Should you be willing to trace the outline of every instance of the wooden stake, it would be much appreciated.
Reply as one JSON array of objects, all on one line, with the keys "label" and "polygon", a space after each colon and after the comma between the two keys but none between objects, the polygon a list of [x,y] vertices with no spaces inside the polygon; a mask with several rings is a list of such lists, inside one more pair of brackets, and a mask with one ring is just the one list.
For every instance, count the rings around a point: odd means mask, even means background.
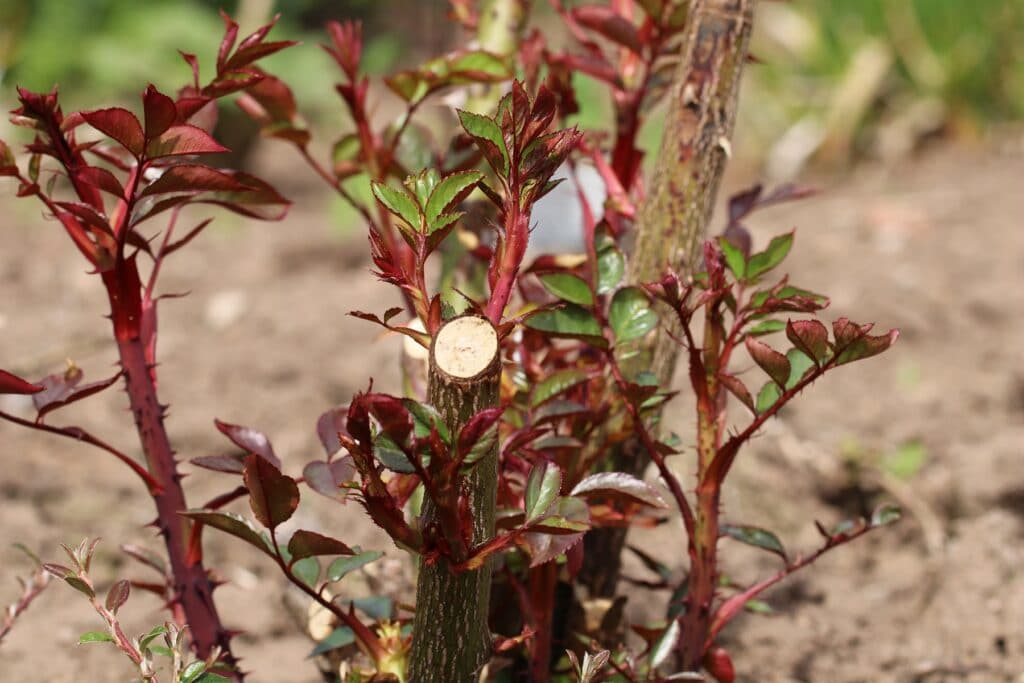
[{"label": "wooden stake", "polygon": [[[422,567],[418,580],[409,676],[410,683],[477,683],[482,669],[491,658],[491,641],[488,619],[492,570],[489,561],[479,570],[454,574],[449,562],[442,559],[432,565]],[[428,400],[439,412],[455,440],[465,423],[479,412],[498,404],[501,368],[498,337],[494,327],[485,318],[465,316],[448,321],[435,336],[431,350],[428,383]],[[477,462],[464,481],[468,493],[473,519],[472,543],[477,544],[492,538],[495,532],[495,514],[498,468],[496,443],[493,451]],[[433,507],[425,500],[422,518],[424,525],[433,520]]]}]

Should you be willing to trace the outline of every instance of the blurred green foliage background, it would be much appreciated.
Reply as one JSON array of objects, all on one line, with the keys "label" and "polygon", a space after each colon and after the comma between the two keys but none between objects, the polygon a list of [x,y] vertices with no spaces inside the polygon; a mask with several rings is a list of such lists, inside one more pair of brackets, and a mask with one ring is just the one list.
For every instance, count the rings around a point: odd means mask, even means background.
[{"label": "blurred green foliage background", "polygon": [[[789,175],[811,158],[842,163],[863,154],[900,155],[933,133],[977,139],[994,123],[1024,119],[1024,0],[794,0],[760,3],[753,52],[762,62],[749,68],[744,99],[741,149],[767,161],[774,175]],[[462,36],[445,21],[446,1],[442,0],[59,0],[0,0],[0,104],[13,102],[13,85],[45,90],[59,83],[66,107],[88,107],[112,100],[128,100],[150,80],[163,90],[181,85],[189,74],[176,50],[195,52],[209,64],[223,29],[215,11],[222,6],[250,30],[276,11],[283,15],[279,36],[298,38],[306,44],[273,57],[267,65],[291,82],[310,119],[337,109],[331,64],[314,45],[322,40],[320,28],[330,18],[357,17],[365,22],[367,69],[378,74],[451,47]],[[585,87],[584,104],[604,93]]]}]

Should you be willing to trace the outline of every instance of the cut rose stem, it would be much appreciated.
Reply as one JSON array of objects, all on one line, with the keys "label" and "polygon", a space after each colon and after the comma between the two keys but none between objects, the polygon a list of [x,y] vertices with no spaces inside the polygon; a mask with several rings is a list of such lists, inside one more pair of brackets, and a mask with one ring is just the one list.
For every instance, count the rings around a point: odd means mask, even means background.
[{"label": "cut rose stem", "polygon": [[[695,0],[691,4],[680,52],[680,64],[673,81],[663,137],[646,199],[638,211],[635,246],[630,261],[629,281],[635,284],[657,280],[670,268],[687,276],[704,239],[727,161],[738,102],[740,78],[746,60],[756,0]],[[615,596],[626,537],[626,529],[601,529],[586,535],[585,561],[582,574],[592,596]],[[627,344],[622,350],[623,368],[628,378],[643,370],[653,372],[662,386],[670,381],[676,368],[678,325],[668,325],[645,341],[641,354]],[[638,439],[628,439],[611,451],[610,469],[642,476],[650,460]]]},{"label": "cut rose stem", "polygon": [[[488,622],[492,570],[490,559],[479,569],[455,573],[448,558],[441,557],[433,563],[422,566],[419,575],[410,660],[410,683],[475,683],[490,658],[492,646]],[[455,441],[463,426],[481,410],[498,406],[501,368],[498,338],[495,328],[484,317],[464,316],[446,322],[435,335],[431,350],[428,383],[428,400],[438,411]],[[483,544],[494,536],[498,464],[498,446],[496,442],[493,449],[473,466],[465,481],[473,523],[471,545]],[[424,527],[434,520],[433,504],[425,500],[422,520]]]}]

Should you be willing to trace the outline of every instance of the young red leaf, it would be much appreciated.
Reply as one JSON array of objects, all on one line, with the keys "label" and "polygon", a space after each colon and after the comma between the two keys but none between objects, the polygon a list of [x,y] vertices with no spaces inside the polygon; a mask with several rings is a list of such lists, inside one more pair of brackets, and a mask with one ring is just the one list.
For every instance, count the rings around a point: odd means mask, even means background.
[{"label": "young red leaf", "polygon": [[131,585],[129,581],[123,579],[114,583],[109,590],[106,597],[105,604],[106,609],[116,614],[118,610],[129,598]]},{"label": "young red leaf", "polygon": [[669,506],[658,491],[649,484],[628,474],[620,472],[602,472],[589,475],[579,482],[569,494],[575,497],[586,497],[595,496],[623,500],[657,508],[665,508]]},{"label": "young red leaf", "polygon": [[142,155],[145,147],[145,137],[142,126],[134,114],[125,109],[117,107],[82,112],[82,116],[88,124],[118,142],[137,158]]},{"label": "young red leaf", "polygon": [[338,433],[344,430],[345,417],[347,410],[346,408],[332,408],[324,413],[318,418],[316,428],[318,436],[324,448],[328,458],[333,457],[341,448],[341,443],[338,437]]},{"label": "young red leaf", "polygon": [[281,469],[281,461],[275,454],[271,443],[264,433],[246,427],[223,422],[215,418],[214,422],[218,430],[236,445],[248,453],[253,453],[260,456],[279,470]]},{"label": "young red leaf", "polygon": [[112,385],[121,376],[121,372],[101,381],[79,386],[83,373],[79,368],[73,367],[64,373],[49,375],[39,382],[43,390],[33,394],[33,402],[38,412],[37,419],[41,420],[45,415],[52,411],[97,393]]},{"label": "young red leaf", "polygon": [[339,540],[309,530],[297,530],[289,540],[288,547],[292,563],[308,557],[331,555],[354,555],[355,551]]},{"label": "young red leaf", "polygon": [[109,170],[99,167],[90,166],[76,169],[74,175],[76,180],[98,188],[120,199],[124,198],[125,192],[119,180]]},{"label": "young red leaf", "polygon": [[771,378],[777,384],[781,387],[785,387],[791,371],[790,364],[786,357],[765,344],[751,337],[747,337],[745,341],[748,351],[754,360]]},{"label": "young red leaf", "polygon": [[182,192],[245,192],[249,188],[230,174],[200,164],[179,164],[166,169],[159,177],[144,189],[140,196],[145,197],[160,194]]},{"label": "young red leaf", "polygon": [[703,663],[704,668],[713,676],[718,683],[734,683],[735,679],[735,670],[731,659],[727,651],[720,647],[712,647],[705,653]]},{"label": "young red leaf", "polygon": [[201,456],[193,458],[189,461],[194,465],[202,468],[223,473],[236,474],[242,474],[244,470],[244,456],[237,454],[215,454],[217,455]]},{"label": "young red leaf", "polygon": [[228,148],[215,141],[211,135],[201,128],[190,124],[182,124],[169,127],[157,137],[149,141],[146,147],[146,156],[152,159],[175,155],[191,155],[228,152]]},{"label": "young red leaf", "polygon": [[744,383],[735,376],[720,371],[718,378],[721,384],[732,394],[753,412],[756,412],[754,401],[750,392]]},{"label": "young red leaf", "polygon": [[314,461],[307,464],[303,470],[303,476],[307,485],[314,491],[324,496],[342,502],[347,496],[347,490],[341,486],[352,480],[355,474],[355,467],[351,456],[346,455],[345,457],[328,462],[320,461]]},{"label": "young red leaf", "polygon": [[178,111],[173,99],[158,91],[151,83],[144,92],[143,97],[145,132],[145,137],[147,141],[159,136],[170,128],[178,118]]},{"label": "young red leaf", "polygon": [[606,6],[586,5],[572,9],[572,14],[576,21],[612,41],[629,49],[635,53],[640,54],[642,50],[642,43],[635,25],[619,14],[613,8]]},{"label": "young red leaf", "polygon": [[257,455],[249,455],[245,461],[243,477],[245,484],[249,490],[249,499],[251,508],[258,521],[271,531],[291,517],[298,505],[300,495],[296,482],[290,477],[281,473],[279,469],[264,458]]},{"label": "young red leaf", "polygon": [[44,390],[46,388],[41,384],[34,384],[23,379],[4,370],[0,370],[0,394],[35,394]]}]

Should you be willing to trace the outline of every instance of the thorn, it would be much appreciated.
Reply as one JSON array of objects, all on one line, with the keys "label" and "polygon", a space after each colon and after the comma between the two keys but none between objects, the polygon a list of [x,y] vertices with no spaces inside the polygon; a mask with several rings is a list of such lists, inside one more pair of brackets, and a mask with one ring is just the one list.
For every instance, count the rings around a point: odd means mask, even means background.
[{"label": "thorn", "polygon": [[727,158],[732,159],[732,152],[731,143],[728,138],[724,136],[720,136],[717,141],[718,146],[720,147]]}]

